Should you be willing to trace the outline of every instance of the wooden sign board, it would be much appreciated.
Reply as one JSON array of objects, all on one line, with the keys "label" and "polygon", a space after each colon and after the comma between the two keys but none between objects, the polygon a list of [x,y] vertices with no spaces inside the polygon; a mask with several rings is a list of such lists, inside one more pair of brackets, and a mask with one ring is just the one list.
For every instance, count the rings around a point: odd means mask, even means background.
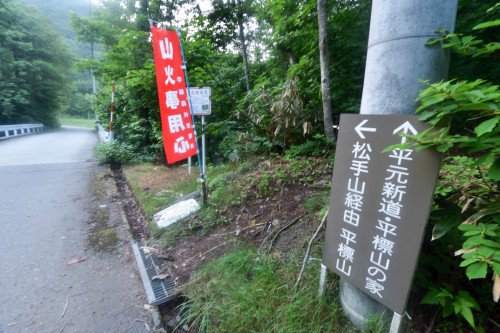
[{"label": "wooden sign board", "polygon": [[402,137],[399,133],[416,134],[430,128],[415,116],[342,114],[340,119],[339,132],[336,151],[323,260],[324,265],[373,298],[399,314],[404,313],[432,200],[441,158],[440,154],[431,148],[417,152],[411,149],[404,150],[398,149],[385,153],[381,153],[385,148],[406,141],[407,137]]}]

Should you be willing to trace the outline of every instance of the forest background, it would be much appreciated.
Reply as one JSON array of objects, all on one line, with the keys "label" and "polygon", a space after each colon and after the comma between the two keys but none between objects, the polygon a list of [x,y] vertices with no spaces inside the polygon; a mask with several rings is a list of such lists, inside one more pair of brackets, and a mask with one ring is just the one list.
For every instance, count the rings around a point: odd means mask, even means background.
[{"label": "forest background", "polygon": [[[0,123],[41,122],[50,127],[58,127],[57,116],[63,114],[92,118],[91,107],[106,128],[108,124],[112,81],[116,81],[114,133],[119,140],[130,145],[144,160],[163,160],[163,147],[154,66],[148,18],[182,30],[191,87],[212,87],[212,112],[203,131],[207,134],[208,160],[213,163],[228,159],[237,160],[248,152],[265,151],[281,151],[300,144],[323,145],[325,138],[324,126],[319,55],[317,1],[269,0],[258,1],[242,0],[216,0],[199,3],[195,1],[129,0],[76,1],[48,0],[10,1],[0,0],[1,55]],[[326,2],[332,123],[338,122],[339,113],[355,113],[359,110],[364,70],[371,4],[370,0],[330,1]],[[480,78],[495,82],[499,76],[499,67],[481,57],[466,60],[464,55],[453,54],[450,78],[470,80]],[[459,2],[456,31],[467,34],[496,1],[463,1]],[[497,29],[486,29],[476,33],[481,40],[492,40]],[[96,79],[96,96],[92,94],[91,70]],[[24,2],[34,4],[46,14],[28,6]]]}]

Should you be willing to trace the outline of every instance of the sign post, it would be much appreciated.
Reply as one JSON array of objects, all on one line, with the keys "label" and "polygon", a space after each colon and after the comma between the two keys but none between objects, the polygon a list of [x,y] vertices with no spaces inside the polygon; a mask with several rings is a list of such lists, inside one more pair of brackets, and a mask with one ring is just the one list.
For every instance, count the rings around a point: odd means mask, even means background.
[{"label": "sign post", "polygon": [[[419,91],[426,87],[417,79],[426,79],[432,82],[439,82],[447,77],[449,61],[449,54],[441,47],[429,47],[424,44],[429,38],[438,37],[436,31],[441,28],[453,33],[457,8],[457,0],[436,1],[430,0],[372,0],[372,6],[366,63],[360,111],[362,115],[380,114],[391,115],[414,115],[418,105],[415,101]],[[385,306],[369,297],[342,277],[341,282],[341,302],[352,323],[359,328],[365,329],[371,314],[382,315],[387,311]],[[376,133],[364,132],[367,138]],[[375,128],[367,123],[365,127]]]},{"label": "sign post", "polygon": [[398,148],[388,152],[382,153],[385,148],[397,144],[406,142],[407,138],[401,134],[416,134],[428,129],[429,126],[419,121],[417,116],[342,114],[340,120],[340,126],[333,175],[332,187],[323,258],[323,264],[363,292],[400,315],[404,313],[432,200],[441,158],[439,153],[431,148],[416,152],[411,149],[402,150]]},{"label": "sign post", "polygon": [[209,87],[205,87],[201,88],[194,87],[190,88],[191,96],[192,111],[193,115],[201,115],[202,133],[202,155],[203,171],[204,175],[206,171],[206,153],[204,128],[205,120],[205,115],[211,115],[211,102],[210,100],[211,90]]},{"label": "sign post", "polygon": [[113,117],[114,99],[115,85],[115,81],[113,81],[112,84],[112,88],[111,105],[110,122],[110,134],[109,132],[110,137],[110,141],[114,140],[114,135],[112,129],[113,121]]},{"label": "sign post", "polygon": [[205,121],[205,117],[206,116],[202,115],[202,122],[201,120],[202,128],[202,133],[203,131],[202,138],[202,168],[204,175],[206,172],[206,153],[205,138],[204,127]]}]

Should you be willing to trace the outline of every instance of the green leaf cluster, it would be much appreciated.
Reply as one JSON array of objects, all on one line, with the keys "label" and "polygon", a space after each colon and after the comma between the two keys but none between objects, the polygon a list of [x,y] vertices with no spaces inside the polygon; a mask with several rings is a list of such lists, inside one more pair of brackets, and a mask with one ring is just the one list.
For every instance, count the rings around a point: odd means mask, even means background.
[{"label": "green leaf cluster", "polygon": [[137,8],[133,2],[108,1],[94,11],[94,16],[92,20],[77,15],[73,13],[71,17],[72,26],[81,41],[92,41],[106,50],[99,60],[84,59],[78,65],[80,70],[92,70],[97,80],[98,89],[93,108],[104,128],[109,128],[109,124],[111,104],[110,100],[113,81],[115,82],[115,90],[113,131],[117,139],[129,145],[144,160],[152,160],[159,156],[157,152],[162,149],[163,143],[156,86],[156,79],[151,42],[149,38],[149,23],[145,26],[144,19],[138,20],[131,20],[138,15],[155,19],[172,18],[171,13],[163,15],[163,11],[157,9],[158,2],[143,3]]},{"label": "green leaf cluster", "polygon": [[[500,94],[499,86],[482,78],[472,80],[453,80],[435,83],[423,81],[427,88],[421,91],[417,100],[420,104],[418,109],[419,119],[432,125],[431,129],[410,138],[403,148],[415,147],[416,151],[431,147],[450,156],[444,162],[436,192],[435,208],[430,216],[433,222],[432,239],[443,242],[440,257],[453,256],[449,249],[455,249],[454,256],[461,256],[461,260],[448,257],[436,269],[441,278],[434,282],[427,277],[431,287],[421,303],[428,304],[439,304],[442,308],[442,316],[447,317],[453,313],[462,317],[477,331],[483,331],[483,327],[477,327],[474,318],[481,317],[477,311],[474,315],[472,311],[491,307],[481,291],[483,286],[493,291],[493,301],[498,302],[500,295],[500,200],[498,187],[500,182]],[[483,63],[489,61],[485,57],[496,52],[500,44],[490,38],[487,43],[473,36],[468,36],[461,34],[449,34],[441,38],[431,39],[427,45],[438,44],[468,58],[482,58]],[[479,24],[471,24],[471,30],[494,29],[499,25],[497,19]],[[484,284],[470,284],[466,289],[462,280],[486,279]],[[463,278],[455,273],[457,265],[463,269]],[[493,287],[489,282],[489,274],[493,275]],[[457,294],[452,292],[458,288],[462,289]],[[490,11],[494,11],[499,6],[494,6]]]},{"label": "green leaf cluster", "polygon": [[421,301],[422,304],[439,305],[442,307],[442,314],[444,318],[448,317],[453,313],[462,317],[474,328],[476,328],[472,310],[480,311],[480,308],[476,300],[465,290],[461,290],[454,296],[452,288],[448,283],[444,287],[439,289],[434,287],[430,288],[430,290]]},{"label": "green leaf cluster", "polygon": [[[417,100],[422,104],[417,110],[420,114],[419,119],[433,125],[433,128],[416,136],[415,139],[420,149],[428,147],[434,147],[439,151],[444,152],[453,147],[466,150],[468,154],[481,154],[477,161],[477,165],[489,163],[489,177],[496,181],[500,181],[500,138],[499,134],[500,130],[499,122],[500,118],[500,93],[499,86],[479,79],[473,82],[461,81],[449,81],[431,84],[427,82],[428,88],[420,92]],[[468,126],[472,126],[474,136],[463,131],[454,135],[449,134],[452,127],[452,122],[457,116],[466,117]]]},{"label": "green leaf cluster", "polygon": [[113,141],[99,143],[96,148],[95,153],[98,159],[98,162],[102,164],[109,164],[115,166],[131,161],[135,159],[135,155],[131,146],[125,143],[120,142],[115,140],[111,140]]},{"label": "green leaf cluster", "polygon": [[466,239],[460,252],[465,252],[462,256],[463,260],[459,267],[466,267],[466,276],[470,279],[486,278],[489,268],[495,274],[500,276],[500,204],[495,207],[480,211],[469,218],[468,221],[476,221],[485,216],[491,215],[496,223],[463,224],[458,227],[463,233],[463,235]]}]

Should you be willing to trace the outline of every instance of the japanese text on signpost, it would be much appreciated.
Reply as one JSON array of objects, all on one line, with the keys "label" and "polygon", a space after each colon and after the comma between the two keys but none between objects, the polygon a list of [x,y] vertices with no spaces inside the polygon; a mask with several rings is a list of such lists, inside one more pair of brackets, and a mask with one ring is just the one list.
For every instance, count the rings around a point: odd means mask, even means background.
[{"label": "japanese text on signpost", "polygon": [[430,149],[417,152],[411,149],[396,149],[382,154],[384,148],[407,141],[407,137],[398,134],[414,134],[426,130],[428,126],[418,121],[417,116],[355,115],[341,115],[340,127],[333,175],[332,188],[323,259],[325,265],[364,292],[397,313],[403,313],[411,283],[431,202],[440,161],[440,154]]}]

